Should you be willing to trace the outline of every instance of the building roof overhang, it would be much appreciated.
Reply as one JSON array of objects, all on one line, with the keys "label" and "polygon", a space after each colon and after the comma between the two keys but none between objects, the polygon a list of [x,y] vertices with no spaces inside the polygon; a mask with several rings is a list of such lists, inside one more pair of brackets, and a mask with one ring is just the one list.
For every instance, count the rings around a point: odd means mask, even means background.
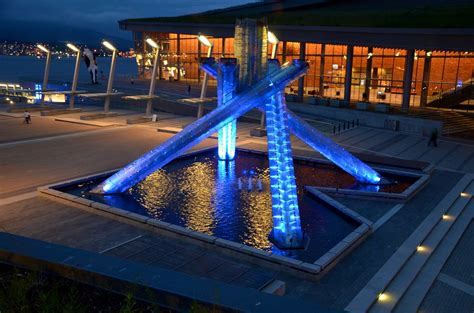
[{"label": "building roof overhang", "polygon": [[[448,29],[414,28],[376,28],[354,27],[314,26],[269,25],[269,27],[281,41],[325,43],[339,45],[368,46],[386,48],[431,50],[454,51],[465,51],[474,52],[474,29],[469,28],[465,29],[458,28]],[[193,34],[202,33],[214,37],[234,37],[234,24],[177,23],[163,22],[148,22],[124,20],[118,23],[122,30],[141,32],[156,32],[186,34]]]}]

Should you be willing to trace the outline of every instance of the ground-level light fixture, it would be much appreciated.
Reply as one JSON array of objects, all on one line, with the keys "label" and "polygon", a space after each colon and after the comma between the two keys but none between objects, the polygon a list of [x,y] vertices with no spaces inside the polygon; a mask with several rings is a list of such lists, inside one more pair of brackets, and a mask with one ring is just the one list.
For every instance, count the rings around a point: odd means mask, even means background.
[{"label": "ground-level light fixture", "polygon": [[382,302],[386,301],[390,298],[389,297],[386,293],[383,292],[378,295],[378,300]]},{"label": "ground-level light fixture", "polygon": [[[207,90],[208,80],[208,76],[207,72],[205,72],[203,81],[201,89],[201,96],[200,94],[201,103],[199,103],[199,105],[197,117],[199,119],[203,114],[203,105],[202,100],[205,98]],[[197,37],[198,40],[204,45],[208,47],[207,55],[207,58],[211,58],[213,50],[213,45],[207,37],[200,33],[199,33]]]}]

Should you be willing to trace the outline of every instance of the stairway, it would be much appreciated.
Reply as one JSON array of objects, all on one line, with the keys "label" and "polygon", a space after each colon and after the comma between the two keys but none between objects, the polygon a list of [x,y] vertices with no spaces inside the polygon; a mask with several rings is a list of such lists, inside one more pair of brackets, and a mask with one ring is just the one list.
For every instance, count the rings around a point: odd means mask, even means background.
[{"label": "stairway", "polygon": [[455,90],[446,91],[441,94],[440,98],[434,100],[427,104],[428,107],[441,108],[450,108],[448,109],[454,108],[458,105],[467,100],[473,98],[474,94],[474,89],[471,80],[466,81],[463,86]]},{"label": "stairway", "polygon": [[468,173],[458,183],[384,265],[351,302],[345,309],[349,312],[416,312],[437,276],[466,228],[474,217],[474,175]]},{"label": "stairway", "polygon": [[472,131],[474,132],[474,118],[464,113],[453,111],[444,110],[422,109],[411,109],[409,114],[412,116],[422,118],[443,121],[443,128],[442,135],[448,135],[461,132]]}]

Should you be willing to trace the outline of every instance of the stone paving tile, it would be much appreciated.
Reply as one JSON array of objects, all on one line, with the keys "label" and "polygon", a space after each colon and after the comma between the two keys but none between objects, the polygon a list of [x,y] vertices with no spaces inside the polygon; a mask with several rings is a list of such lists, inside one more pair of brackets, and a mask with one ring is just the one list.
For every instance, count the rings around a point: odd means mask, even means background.
[{"label": "stone paving tile", "polygon": [[195,248],[187,247],[189,248],[184,248],[180,250],[176,250],[175,252],[165,255],[157,261],[150,265],[155,265],[169,267],[174,269],[178,269],[182,266],[192,261],[200,256],[206,251]]},{"label": "stone paving tile", "polygon": [[207,274],[206,277],[213,279],[222,280],[220,281],[230,282],[234,280],[238,277],[251,269],[251,267],[243,264],[238,264],[225,262]]},{"label": "stone paving tile", "polygon": [[460,240],[457,244],[455,248],[448,259],[441,272],[465,283],[469,285],[474,286],[474,223],[472,220],[470,224],[463,234]]},{"label": "stone paving tile", "polygon": [[340,196],[332,196],[335,200],[341,203],[350,209],[354,211],[373,222],[377,221],[381,217],[397,204],[394,202],[377,201],[362,199],[357,199]]},{"label": "stone paving tile", "polygon": [[437,165],[442,167],[454,169],[457,169],[463,165],[465,160],[469,158],[471,154],[474,154],[474,150],[473,152],[474,146],[458,145],[458,147],[443,158],[443,159],[439,160]]},{"label": "stone paving tile", "polygon": [[358,147],[372,150],[371,147],[379,145],[398,137],[400,135],[399,134],[391,132],[379,131],[376,136],[373,137],[369,139],[371,140],[365,140],[356,144],[357,146]]},{"label": "stone paving tile", "polygon": [[190,262],[180,267],[179,270],[192,275],[202,276],[211,271],[215,269],[224,263],[225,259],[213,254],[209,253],[202,255]]},{"label": "stone paving tile", "polygon": [[127,259],[137,262],[143,263],[149,265],[157,262],[166,255],[174,252],[172,251],[167,251],[159,250],[155,245],[151,247],[134,254],[127,257]]},{"label": "stone paving tile", "polygon": [[461,171],[470,172],[474,172],[474,152],[470,157],[466,159],[463,166],[461,167],[460,168]]},{"label": "stone paving tile", "polygon": [[427,295],[423,301],[419,309],[418,313],[470,313],[474,312],[474,297],[448,285],[440,281],[435,281]]},{"label": "stone paving tile", "polygon": [[434,148],[427,145],[428,139],[423,138],[420,140],[415,144],[409,147],[404,151],[398,154],[398,157],[408,159],[416,159],[420,156]]},{"label": "stone paving tile", "polygon": [[340,144],[357,146],[357,143],[367,140],[369,141],[372,138],[377,135],[378,135],[378,132],[372,129],[369,129],[369,130],[356,136],[340,141],[337,142]]},{"label": "stone paving tile", "polygon": [[104,253],[106,254],[124,258],[127,258],[135,254],[140,253],[146,249],[151,247],[151,245],[137,240],[132,241],[114,248]]},{"label": "stone paving tile", "polygon": [[394,144],[389,146],[385,149],[381,151],[380,152],[394,156],[398,155],[402,152],[408,149],[409,149],[417,143],[425,140],[424,138],[407,136],[406,138]]},{"label": "stone paving tile", "polygon": [[407,138],[407,135],[401,134],[397,134],[397,135],[388,140],[385,141],[377,144],[368,148],[368,149],[378,152],[376,151],[381,151],[386,148],[396,144]]},{"label": "stone paving tile", "polygon": [[351,130],[336,134],[337,135],[332,136],[332,139],[339,143],[349,139],[352,138],[356,137],[362,134],[367,133],[371,131],[371,129],[362,127],[360,127]]},{"label": "stone paving tile", "polygon": [[67,125],[58,125],[58,123],[51,118],[38,117],[32,116],[33,123],[28,125],[23,124],[23,118],[3,119],[0,124],[0,143],[20,141],[68,134],[99,129],[94,126],[75,124],[67,123]]},{"label": "stone paving tile", "polygon": [[252,268],[235,279],[231,282],[244,287],[254,288],[258,289],[261,288],[267,284],[272,281],[275,275],[269,270],[263,271],[259,269]]},{"label": "stone paving tile", "polygon": [[459,145],[457,144],[450,143],[450,142],[441,141],[438,143],[438,147],[431,149],[426,153],[420,155],[418,159],[432,163],[436,164],[440,160],[444,159],[445,156],[451,155],[453,151],[457,149]]}]

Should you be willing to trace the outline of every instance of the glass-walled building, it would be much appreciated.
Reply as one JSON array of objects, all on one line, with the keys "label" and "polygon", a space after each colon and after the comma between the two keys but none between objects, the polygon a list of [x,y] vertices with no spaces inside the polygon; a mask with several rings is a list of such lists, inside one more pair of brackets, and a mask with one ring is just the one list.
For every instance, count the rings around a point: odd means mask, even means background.
[{"label": "glass-walled building", "polygon": [[[366,101],[374,103],[381,102],[405,108],[430,106],[435,107],[449,107],[455,105],[474,106],[472,82],[474,74],[474,30],[397,29],[318,27],[273,25],[269,23],[269,29],[273,31],[281,41],[278,47],[277,57],[282,63],[296,59],[304,59],[309,62],[310,68],[302,83],[295,82],[287,88],[286,93],[297,95],[300,101],[308,97],[336,98],[350,102]],[[233,24],[210,24],[201,22],[193,24],[144,19],[119,21],[121,28],[132,31],[137,53],[137,63],[140,77],[148,77],[153,65],[152,52],[144,42],[149,37],[161,43],[163,48],[159,60],[159,78],[163,80],[190,82],[201,82],[204,74],[199,68],[200,58],[205,57],[208,49],[197,40],[197,33],[204,33],[213,44],[213,57],[234,57]],[[210,84],[215,84],[215,80],[210,80]],[[304,86],[301,90],[297,86]],[[269,56],[271,48],[269,44]]]}]

